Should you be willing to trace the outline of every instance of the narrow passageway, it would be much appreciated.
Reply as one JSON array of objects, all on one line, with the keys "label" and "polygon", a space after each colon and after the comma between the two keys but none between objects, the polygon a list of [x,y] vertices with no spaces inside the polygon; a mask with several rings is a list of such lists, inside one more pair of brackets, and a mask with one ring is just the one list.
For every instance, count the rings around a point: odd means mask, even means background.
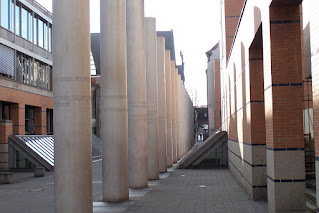
[{"label": "narrow passageway", "polygon": [[228,169],[193,170],[187,170],[175,169],[168,178],[158,185],[151,191],[126,210],[127,213],[165,213],[183,213],[187,212],[200,213],[223,212],[229,212],[233,213],[238,212],[246,213],[250,212],[254,212],[258,213],[267,212],[267,203],[264,201],[253,201],[235,180]]}]

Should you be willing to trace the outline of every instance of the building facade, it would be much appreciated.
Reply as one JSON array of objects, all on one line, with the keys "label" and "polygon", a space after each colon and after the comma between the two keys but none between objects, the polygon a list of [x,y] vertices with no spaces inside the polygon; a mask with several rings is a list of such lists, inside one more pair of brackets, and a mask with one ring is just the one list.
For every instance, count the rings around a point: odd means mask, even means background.
[{"label": "building facade", "polygon": [[207,81],[207,99],[208,115],[209,131],[209,135],[213,134],[213,133],[221,127],[221,122],[220,118],[221,114],[220,93],[220,52],[219,43],[212,48],[212,49],[207,52],[206,53],[206,54],[208,61],[206,73]]},{"label": "building facade", "polygon": [[318,51],[318,17],[317,13],[319,4],[317,1],[305,0],[269,0],[265,1],[241,0],[221,0],[222,35],[221,40],[221,117],[222,129],[228,131],[228,145],[229,167],[233,175],[254,200],[268,200],[268,212],[285,212],[306,211],[306,182],[311,178],[308,174],[314,171],[315,150],[314,146],[316,135],[316,79]]},{"label": "building facade", "polygon": [[[32,0],[1,0],[0,31],[0,113],[1,121],[0,130],[5,133],[1,135],[0,148],[1,157],[0,164],[0,170],[8,170],[8,157],[9,153],[8,142],[8,134],[15,134],[21,135],[28,134],[35,134],[40,135],[53,133],[53,117],[52,68],[53,64],[52,59],[52,14],[34,1]],[[28,162],[21,156],[17,153],[13,154],[16,159],[14,167],[25,167]]]}]

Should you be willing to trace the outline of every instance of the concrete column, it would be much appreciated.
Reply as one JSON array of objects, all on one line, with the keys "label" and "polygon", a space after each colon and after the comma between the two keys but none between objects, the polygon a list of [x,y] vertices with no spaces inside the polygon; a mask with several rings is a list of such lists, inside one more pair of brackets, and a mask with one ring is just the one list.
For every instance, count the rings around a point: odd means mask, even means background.
[{"label": "concrete column", "polygon": [[215,80],[214,65],[214,60],[211,59],[208,63],[207,72],[207,99],[208,115],[209,131],[209,135],[212,135],[216,129],[215,120],[216,115],[215,112],[215,108],[216,104],[215,99],[215,83],[214,85]]},{"label": "concrete column", "polygon": [[54,84],[54,125],[55,147],[54,151],[55,159],[55,170],[54,174],[55,184],[55,211],[60,213],[79,212],[88,213],[93,211],[92,192],[92,154],[91,95],[90,64],[90,40],[89,17],[89,0],[70,0],[66,1],[53,1],[53,9],[54,13],[53,20],[54,24],[53,35],[53,52],[54,58],[53,62],[55,67],[53,72]]},{"label": "concrete column", "polygon": [[157,45],[156,22],[156,18],[145,18],[145,28],[146,50],[146,74],[147,96],[147,130],[148,152],[148,179],[153,180],[159,179],[159,156],[158,133],[158,85],[157,62]]},{"label": "concrete column", "polygon": [[[179,128],[178,132],[179,136],[179,157],[180,159],[183,155],[183,148],[182,146],[183,142],[183,138],[182,140],[183,134],[182,135],[183,129],[182,130],[183,117],[183,84],[181,79],[179,79],[178,96],[179,96],[178,101],[179,99],[178,108],[178,116]],[[180,75],[179,77],[181,77]]]},{"label": "concrete column", "polygon": [[179,125],[180,125],[179,121],[179,117],[180,109],[179,110],[180,100],[179,87],[180,75],[178,73],[178,68],[176,68],[176,74],[175,72],[176,78],[176,158],[178,161],[180,157],[179,153],[180,149],[179,143],[180,145]]},{"label": "concrete column", "polygon": [[179,153],[180,149],[180,137],[179,132],[180,134],[179,125],[179,116],[180,110],[179,108],[180,102],[179,85],[180,87],[179,82],[180,76],[178,74],[178,69],[175,70],[177,70],[176,73],[176,131],[177,135],[176,152],[176,157],[178,161],[180,157]]},{"label": "concrete column", "polygon": [[102,167],[103,183],[103,201],[120,201],[129,199],[128,163],[128,123],[127,100],[127,60],[126,37],[126,0],[101,0],[101,37],[100,41],[101,63],[101,102],[102,106],[101,115],[101,138],[103,142],[103,163]]},{"label": "concrete column", "polygon": [[180,104],[180,87],[181,77],[178,73],[178,68],[176,68],[176,94],[177,98],[176,103],[176,115],[177,135],[177,150],[176,154],[177,156],[177,160],[181,159],[180,158],[180,153],[179,155],[180,149],[180,110],[181,112],[180,106],[181,102]]},{"label": "concrete column", "polygon": [[8,120],[1,120],[0,123],[0,172],[5,172],[9,171],[9,150],[8,139],[9,135],[12,135],[13,131],[12,121]]},{"label": "concrete column", "polygon": [[129,186],[132,188],[144,188],[148,186],[148,180],[147,139],[147,114],[146,91],[146,60],[144,14],[144,0],[127,0],[126,18],[127,22],[127,71],[128,93],[128,130],[129,146],[128,144],[129,152]]},{"label": "concrete column", "polygon": [[167,124],[167,149],[166,153],[167,157],[167,167],[171,167],[173,165],[172,146],[172,107],[171,102],[172,104],[171,97],[171,59],[170,52],[169,50],[165,50],[165,67],[166,87],[166,104]]},{"label": "concrete column", "polygon": [[162,172],[166,172],[167,170],[166,146],[167,140],[167,129],[166,116],[167,118],[166,109],[166,90],[165,67],[165,37],[157,37],[157,62],[158,84],[158,111],[159,129],[158,127],[159,133],[159,171]]},{"label": "concrete column", "polygon": [[38,135],[46,135],[47,133],[47,123],[46,108],[44,107],[35,107],[34,114],[34,122],[35,134]]},{"label": "concrete column", "polygon": [[171,65],[171,98],[172,104],[171,102],[172,108],[172,148],[173,146],[172,150],[173,162],[174,164],[177,160],[176,153],[176,143],[177,145],[176,139],[177,141],[176,135],[177,137],[176,130],[176,71],[175,60],[172,60]]}]

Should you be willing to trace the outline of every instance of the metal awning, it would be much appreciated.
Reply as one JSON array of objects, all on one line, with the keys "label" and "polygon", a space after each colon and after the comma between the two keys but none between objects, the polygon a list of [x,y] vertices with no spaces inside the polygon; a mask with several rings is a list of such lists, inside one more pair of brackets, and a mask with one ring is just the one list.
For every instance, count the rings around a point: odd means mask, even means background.
[{"label": "metal awning", "polygon": [[[49,170],[54,170],[54,136],[52,135],[11,135],[9,138],[9,143],[12,148],[24,154],[26,158],[28,158],[31,162],[37,166],[42,166]],[[92,134],[92,161],[98,160],[102,158],[102,143],[100,139],[96,135]]]}]

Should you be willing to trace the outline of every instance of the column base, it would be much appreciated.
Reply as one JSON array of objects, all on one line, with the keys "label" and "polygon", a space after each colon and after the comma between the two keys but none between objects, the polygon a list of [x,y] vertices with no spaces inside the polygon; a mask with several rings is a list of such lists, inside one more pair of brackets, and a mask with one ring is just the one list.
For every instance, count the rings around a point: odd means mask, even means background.
[{"label": "column base", "polygon": [[13,173],[11,172],[0,172],[0,184],[9,184],[13,183]]},{"label": "column base", "polygon": [[43,167],[35,167],[34,170],[34,176],[37,177],[44,177],[45,175],[45,168]]}]

